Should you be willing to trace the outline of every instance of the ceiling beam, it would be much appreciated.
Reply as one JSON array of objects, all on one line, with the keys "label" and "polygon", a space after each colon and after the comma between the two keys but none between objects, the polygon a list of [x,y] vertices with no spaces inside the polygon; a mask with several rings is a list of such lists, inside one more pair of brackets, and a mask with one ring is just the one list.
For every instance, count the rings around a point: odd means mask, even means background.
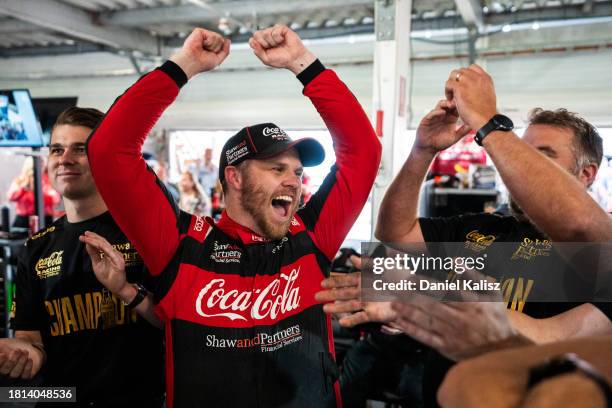
[{"label": "ceiling beam", "polygon": [[565,20],[583,18],[608,17],[612,14],[612,1],[596,2],[590,7],[585,8],[583,4],[568,5],[556,7],[546,7],[530,10],[519,10],[515,12],[508,12],[492,14],[486,16],[485,23],[491,25],[500,25],[515,22],[558,20]]},{"label": "ceiling beam", "polygon": [[0,48],[0,57],[6,58],[29,57],[33,57],[67,55],[71,55],[89,52],[107,51],[103,46],[87,43],[79,43],[72,45],[55,45],[43,47],[32,46],[24,47]]},{"label": "ceiling beam", "polygon": [[464,22],[467,27],[475,27],[479,32],[483,30],[484,24],[484,19],[483,15],[482,6],[480,0],[455,0],[456,7],[460,14]]},{"label": "ceiling beam", "polygon": [[0,21],[0,34],[23,33],[29,33],[39,31],[47,31],[49,30],[42,29],[38,26],[27,22],[16,20],[8,20],[4,21]]},{"label": "ceiling beam", "polygon": [[[330,27],[308,28],[298,29],[294,31],[299,35],[301,39],[315,39],[330,38],[342,36],[374,33],[374,24],[358,24],[360,25],[340,26]],[[246,43],[252,35],[251,33],[245,33],[243,34],[234,34],[231,38],[233,43]],[[180,47],[184,43],[184,38],[175,37],[166,41],[165,46],[172,48]]]},{"label": "ceiling beam", "polygon": [[228,1],[214,3],[214,9],[191,4],[182,6],[163,7],[129,10],[101,13],[100,20],[103,24],[122,26],[139,26],[151,24],[164,23],[193,22],[218,18],[222,16],[228,16],[239,20],[256,16],[287,14],[297,14],[327,10],[331,11],[345,9],[352,6],[373,6],[373,0],[337,0],[333,1],[325,0],[294,1],[260,0],[250,0],[248,1]]},{"label": "ceiling beam", "polygon": [[159,48],[157,39],[143,32],[116,27],[110,28],[94,24],[90,13],[53,0],[0,0],[0,13],[44,28],[86,41],[107,46],[116,49],[139,51],[147,55],[159,55]]}]

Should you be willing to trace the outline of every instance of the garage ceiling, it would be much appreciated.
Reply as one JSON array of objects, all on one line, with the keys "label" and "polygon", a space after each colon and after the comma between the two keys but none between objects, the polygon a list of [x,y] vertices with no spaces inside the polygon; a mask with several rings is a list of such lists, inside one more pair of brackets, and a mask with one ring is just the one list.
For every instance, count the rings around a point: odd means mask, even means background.
[{"label": "garage ceiling", "polygon": [[[195,25],[220,32],[232,39],[233,43],[246,41],[252,31],[279,23],[290,25],[304,38],[324,38],[374,32],[374,2],[387,0],[248,0],[244,1],[230,0],[0,0],[0,57],[7,58],[26,56],[57,55],[102,51],[125,54],[133,58],[167,55],[170,49],[178,46]],[[413,32],[432,32],[469,26],[476,27],[485,35],[490,28],[509,24],[577,20],[587,24],[589,20],[598,21],[612,15],[612,1],[600,0],[413,0]]]}]

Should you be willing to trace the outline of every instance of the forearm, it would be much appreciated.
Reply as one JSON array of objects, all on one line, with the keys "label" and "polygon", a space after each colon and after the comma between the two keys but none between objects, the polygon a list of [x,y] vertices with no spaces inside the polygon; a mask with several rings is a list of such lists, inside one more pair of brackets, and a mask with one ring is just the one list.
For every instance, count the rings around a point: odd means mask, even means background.
[{"label": "forearm", "polygon": [[[340,171],[348,170],[356,177],[366,177],[373,180],[378,169],[382,147],[366,114],[358,101],[349,89],[332,70],[327,69],[317,60],[299,74],[297,78],[304,84],[304,95],[309,98],[325,123],[333,139],[336,158],[336,164]],[[365,183],[357,183],[356,187]],[[368,194],[371,186],[367,186]]]},{"label": "forearm", "polygon": [[40,357],[43,362],[46,361],[46,353],[40,332],[38,331],[25,331],[17,330],[15,333],[15,338],[23,341],[27,343],[32,346],[31,353],[36,353],[40,354]]},{"label": "forearm", "polygon": [[511,325],[521,334],[536,344],[552,343],[563,339],[563,334],[556,325],[552,324],[549,319],[536,319],[519,312],[509,310],[508,312]]},{"label": "forearm", "polygon": [[309,51],[307,49],[304,53],[290,63],[287,69],[297,76],[313,63],[313,62],[317,60],[316,56]]},{"label": "forearm", "polygon": [[499,407],[518,406],[524,395],[527,384],[529,369],[552,358],[568,352],[576,353],[581,358],[589,362],[605,376],[608,381],[612,380],[612,359],[601,357],[608,355],[612,340],[612,336],[583,339],[544,345],[540,345],[496,352],[485,355],[459,363],[450,370],[438,392],[438,401],[442,407],[465,407],[478,406]]},{"label": "forearm", "polygon": [[381,145],[364,110],[351,92],[332,70],[327,70],[317,61],[310,66],[299,75],[298,79],[305,84],[304,95],[309,97],[324,121],[332,137],[336,156],[336,162],[320,189],[310,200],[302,214],[310,214],[308,223],[314,234],[317,245],[329,259],[333,258],[361,211],[369,195],[378,170],[381,153]]},{"label": "forearm", "polygon": [[511,310],[507,311],[512,326],[520,333],[535,343],[538,344],[550,343],[578,338],[609,334],[612,324],[609,319],[605,314],[592,304],[586,303],[562,313],[548,318],[536,319],[519,312]]},{"label": "forearm", "polygon": [[400,171],[387,190],[380,208],[375,235],[379,240],[386,242],[403,242],[418,221],[418,206],[420,189],[426,174],[435,156],[434,152],[414,146]]},{"label": "forearm", "polygon": [[577,179],[552,161],[541,154],[534,148],[521,140],[513,133],[497,131],[490,134],[484,139],[483,145],[494,163],[513,198],[536,225],[554,241],[612,241],[612,220],[585,191]]}]

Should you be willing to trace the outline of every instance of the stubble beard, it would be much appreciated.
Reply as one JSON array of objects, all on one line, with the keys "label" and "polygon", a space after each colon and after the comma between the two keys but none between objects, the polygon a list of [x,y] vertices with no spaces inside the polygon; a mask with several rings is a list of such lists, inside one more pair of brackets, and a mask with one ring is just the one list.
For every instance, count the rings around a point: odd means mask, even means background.
[{"label": "stubble beard", "polygon": [[253,218],[260,231],[262,231],[264,237],[273,240],[278,240],[285,236],[289,229],[291,221],[297,209],[297,204],[296,202],[290,210],[291,215],[286,222],[280,223],[271,221],[266,211],[271,204],[270,195],[266,193],[262,187],[257,187],[249,175],[245,171],[244,178],[244,184],[241,196],[241,205]]}]

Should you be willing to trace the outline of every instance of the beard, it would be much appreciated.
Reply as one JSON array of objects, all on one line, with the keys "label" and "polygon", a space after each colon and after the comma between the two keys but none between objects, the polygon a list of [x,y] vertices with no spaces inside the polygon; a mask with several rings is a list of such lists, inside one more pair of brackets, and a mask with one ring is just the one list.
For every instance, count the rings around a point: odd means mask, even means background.
[{"label": "beard", "polygon": [[[293,189],[289,191],[287,189],[273,193],[266,192],[262,186],[258,187],[247,172],[243,172],[244,182],[243,190],[241,196],[241,205],[253,218],[257,226],[265,238],[276,240],[280,239],[286,235],[289,229],[291,221],[299,205],[299,201]],[[271,207],[272,197],[285,194],[296,198],[289,209],[289,215],[287,221],[280,223],[272,220],[269,212]]]}]

